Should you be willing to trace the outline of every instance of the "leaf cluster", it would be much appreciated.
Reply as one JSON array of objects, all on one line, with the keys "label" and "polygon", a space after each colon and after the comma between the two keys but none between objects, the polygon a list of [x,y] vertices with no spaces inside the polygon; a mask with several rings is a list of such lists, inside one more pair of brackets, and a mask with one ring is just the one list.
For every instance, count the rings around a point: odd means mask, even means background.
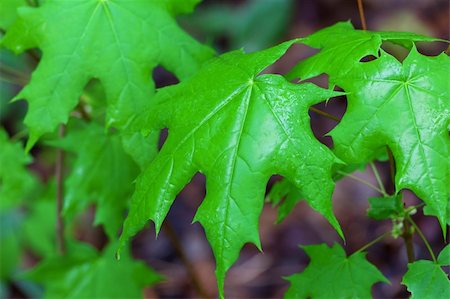
[{"label": "leaf cluster", "polygon": [[[65,164],[70,171],[65,182],[64,219],[71,222],[91,205],[95,205],[95,224],[102,225],[109,239],[108,247],[98,251],[78,241],[68,231],[69,249],[65,257],[57,256],[49,246],[40,244],[38,240],[48,239],[48,226],[36,234],[25,231],[26,239],[45,259],[27,275],[28,279],[45,284],[47,297],[139,297],[142,287],[157,282],[160,277],[140,262],[131,259],[128,241],[152,220],[158,233],[177,195],[198,171],[206,176],[206,195],[193,220],[202,224],[215,256],[219,296],[224,297],[225,274],[238,258],[244,244],[253,243],[261,250],[258,225],[270,176],[277,174],[284,177],[269,193],[268,200],[279,207],[279,221],[285,218],[300,200],[304,200],[316,211],[323,215],[344,240],[344,234],[333,212],[332,198],[335,182],[358,167],[372,163],[389,149],[395,163],[395,193],[370,199],[369,216],[378,219],[393,218],[404,212],[400,194],[405,189],[411,189],[425,204],[425,213],[437,218],[445,235],[450,219],[450,142],[448,131],[450,122],[449,57],[444,54],[434,57],[422,55],[416,48],[416,42],[432,42],[436,39],[410,33],[356,31],[349,22],[342,22],[303,38],[288,41],[264,50],[248,53],[238,50],[219,55],[187,34],[176,22],[175,16],[191,12],[199,1],[163,0],[84,0],[74,1],[46,0],[38,7],[31,7],[20,1],[8,0],[8,17],[0,25],[7,30],[0,44],[18,54],[37,47],[43,54],[29,82],[14,99],[25,99],[30,106],[24,121],[29,131],[27,152],[40,140],[70,154]],[[370,297],[372,284],[389,281],[359,251],[347,257],[343,248],[336,244],[332,247],[317,245],[303,247],[311,260],[305,271],[290,278],[292,285],[286,294],[287,298]],[[26,168],[31,159],[18,143],[8,140],[7,134],[0,130],[0,179],[1,209],[20,206],[39,184]],[[435,261],[418,261],[410,264],[403,282],[417,299],[427,295],[426,281],[437,281],[441,293],[448,290],[448,279],[440,267],[448,265],[448,246]],[[330,134],[335,146],[328,148],[317,140],[311,129],[309,114],[310,106],[346,95],[348,103],[347,111]],[[286,75],[272,72],[273,66],[293,44],[303,44],[319,49],[318,53],[297,63]],[[180,83],[156,90],[151,73],[160,64],[179,79]],[[386,40],[408,48],[409,54],[402,62],[383,50],[382,45]],[[49,202],[34,200],[27,221],[40,222]],[[328,74],[331,88],[326,89],[305,81],[321,74]],[[168,127],[168,138],[158,151],[159,131]],[[68,134],[61,139],[55,135],[56,128],[64,124]],[[4,250],[15,251],[19,243],[13,237]],[[121,261],[113,259],[117,246]],[[123,222],[120,240],[116,241]],[[335,91],[338,85],[344,92]]]}]

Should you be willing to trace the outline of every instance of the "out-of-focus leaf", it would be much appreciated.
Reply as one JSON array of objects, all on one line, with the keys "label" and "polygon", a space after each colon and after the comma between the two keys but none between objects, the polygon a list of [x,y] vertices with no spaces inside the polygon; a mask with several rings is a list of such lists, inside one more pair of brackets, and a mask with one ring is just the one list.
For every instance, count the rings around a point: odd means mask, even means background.
[{"label": "out-of-focus leaf", "polygon": [[55,183],[51,182],[47,184],[46,189],[40,192],[39,196],[28,202],[26,206],[26,216],[23,221],[22,228],[22,237],[24,246],[28,247],[35,255],[42,257],[46,257],[56,253],[55,226],[57,221],[56,212],[56,196],[55,192],[56,188]]},{"label": "out-of-focus leaf", "polygon": [[367,261],[363,252],[355,253],[347,257],[344,250],[340,245],[336,244],[331,248],[324,244],[302,247],[311,259],[310,263],[302,273],[292,275],[287,279],[291,282],[291,286],[285,294],[285,298],[321,298],[325,299],[334,298],[371,298],[371,289],[374,284],[378,282],[389,282],[377,268]]},{"label": "out-of-focus leaf", "polygon": [[116,243],[112,243],[100,253],[86,244],[76,243],[70,243],[66,256],[55,256],[47,258],[40,263],[32,270],[25,274],[25,277],[39,283],[43,284],[45,288],[45,298],[96,298],[100,299],[109,298],[142,298],[142,288],[160,281],[161,277],[155,272],[140,261],[133,260],[126,249],[120,261],[116,260],[115,255]]},{"label": "out-of-focus leaf", "polygon": [[403,212],[403,204],[401,194],[387,197],[372,197],[368,199],[370,207],[367,212],[369,217],[376,220],[381,220],[391,218],[396,216]]},{"label": "out-of-focus leaf", "polygon": [[[96,212],[95,223],[103,225],[110,239],[115,239],[124,218],[125,210],[129,204],[129,200],[134,189],[134,181],[139,172],[139,167],[124,150],[120,135],[113,133],[107,133],[103,127],[93,122],[88,124],[79,122],[79,127],[71,129],[65,138],[51,143],[75,154],[76,158],[71,168],[70,176],[66,177],[64,211],[66,216],[70,219],[76,214],[82,211],[91,203],[96,203]],[[146,141],[142,139],[138,139],[135,144],[144,150]],[[149,160],[156,152],[156,148],[146,154]]]},{"label": "out-of-focus leaf", "polygon": [[8,135],[4,129],[0,127],[0,211],[17,205],[25,200],[32,190],[36,187],[37,181],[36,179],[26,167],[32,160],[31,156],[27,155],[19,141],[17,142],[9,140]]},{"label": "out-of-focus leaf", "polygon": [[6,210],[0,211],[0,282],[6,279],[10,279],[15,272],[18,266],[22,252],[22,249],[20,241],[20,225],[23,215],[16,209]]},{"label": "out-of-focus leaf", "polygon": [[71,111],[77,106],[85,86],[94,77],[101,81],[105,89],[108,101],[106,117],[106,124],[128,131],[135,132],[139,130],[145,118],[143,112],[154,92],[154,84],[150,75],[153,68],[160,64],[181,79],[187,78],[194,73],[203,62],[214,55],[213,50],[199,43],[187,34],[179,27],[174,18],[176,14],[190,11],[198,1],[164,1],[158,0],[136,1],[123,0],[109,1],[88,0],[69,1],[48,0],[38,8],[24,7],[19,10],[19,17],[9,29],[1,42],[5,46],[17,53],[36,47],[42,49],[43,55],[28,85],[17,95],[15,99],[26,99],[30,107],[24,121],[29,128],[30,136],[27,146],[29,149],[43,134],[53,132],[59,123],[67,123]]},{"label": "out-of-focus leaf", "polygon": [[199,10],[194,15],[187,18],[189,26],[194,26],[198,31],[203,32],[211,38],[217,38],[224,35],[229,39],[231,48],[234,49],[242,47],[249,51],[261,50],[278,42],[283,33],[287,30],[287,27],[291,19],[293,6],[295,1],[291,0],[252,0],[244,3],[237,7],[232,7],[228,5],[220,3],[215,5],[211,5]]}]

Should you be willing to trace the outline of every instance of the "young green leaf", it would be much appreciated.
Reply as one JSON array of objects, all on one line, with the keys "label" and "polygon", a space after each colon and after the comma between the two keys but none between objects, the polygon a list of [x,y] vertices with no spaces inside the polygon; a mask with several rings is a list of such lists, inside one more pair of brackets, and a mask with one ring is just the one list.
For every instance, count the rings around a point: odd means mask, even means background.
[{"label": "young green leaf", "polygon": [[331,248],[324,244],[306,246],[302,247],[311,259],[310,263],[302,273],[292,275],[287,279],[291,282],[291,286],[285,294],[284,298],[371,298],[371,287],[378,282],[390,283],[377,268],[366,260],[364,252],[355,253],[347,257],[342,247],[336,243]]},{"label": "young green leaf", "polygon": [[450,96],[448,70],[450,69],[450,58],[443,54],[434,58],[420,55],[414,47],[402,64],[384,51],[377,60],[355,65],[353,71],[338,79],[338,83],[348,94],[348,108],[342,120],[330,134],[334,140],[336,156],[350,163],[362,163],[373,159],[377,149],[387,146],[391,149],[396,163],[396,172],[395,183],[397,191],[406,188],[411,189],[427,204],[425,212],[438,218],[445,232],[450,181],[450,140],[448,134],[448,126],[450,119]]},{"label": "young green leaf", "polygon": [[448,277],[448,274],[443,271],[442,266],[450,265],[450,245],[448,245],[442,250],[437,263],[427,260],[421,260],[408,264],[408,270],[403,278],[402,283],[407,286],[408,291],[412,293],[411,299],[423,299],[446,298],[450,297],[450,281]]},{"label": "young green leaf", "polygon": [[39,47],[43,53],[42,59],[32,76],[30,83],[15,98],[29,101],[29,111],[24,121],[30,130],[29,149],[42,134],[53,131],[58,124],[67,122],[70,113],[76,106],[84,88],[90,79],[97,78],[102,82],[108,99],[107,124],[135,131],[139,129],[141,120],[135,118],[144,117],[142,113],[153,93],[152,70],[159,63],[182,79],[192,74],[198,67],[200,63],[213,55],[213,50],[201,45],[179,28],[174,18],[175,14],[190,11],[197,1],[162,0],[85,0],[73,1],[47,0],[40,8],[26,7],[19,9],[19,19],[8,31],[1,43],[18,53],[33,47]]},{"label": "young green leaf", "polygon": [[335,84],[334,78],[337,76],[342,77],[349,71],[363,58],[370,55],[378,57],[381,46],[383,41],[388,41],[410,47],[412,46],[413,42],[422,41],[438,41],[438,39],[407,32],[375,32],[360,30],[355,30],[350,22],[339,22],[339,23],[319,31],[303,39],[300,39],[300,42],[309,46],[320,49],[320,52],[306,59],[301,61],[287,74],[287,78],[291,80],[297,78],[305,80],[316,76],[325,73],[332,77],[329,79]]},{"label": "young green leaf", "polygon": [[393,195],[395,196],[381,197],[370,197],[368,200],[370,206],[367,212],[369,217],[376,220],[381,220],[391,218],[396,216],[403,212],[403,204],[401,195]]},{"label": "young green leaf", "polygon": [[110,244],[103,252],[99,253],[93,248],[86,244],[76,243],[69,246],[69,252],[64,256],[54,256],[46,259],[41,262],[34,268],[23,276],[28,279],[43,284],[45,288],[45,298],[142,298],[142,288],[160,281],[161,277],[142,262],[133,260],[126,249],[121,260],[117,261],[114,255],[116,244],[114,243]]},{"label": "young green leaf", "polygon": [[221,297],[225,273],[238,257],[241,247],[248,242],[254,243],[259,249],[258,220],[263,206],[266,184],[272,174],[280,174],[290,179],[302,192],[311,206],[324,215],[340,234],[342,233],[332,211],[331,196],[334,186],[331,176],[331,168],[338,161],[329,149],[316,140],[311,130],[308,114],[308,107],[340,93],[322,89],[312,84],[297,85],[289,82],[279,75],[257,75],[282,56],[293,42],[287,42],[276,47],[250,54],[237,51],[222,55],[206,64],[197,75],[180,84],[163,89],[158,92],[156,103],[150,115],[150,123],[159,123],[160,127],[169,127],[169,135],[162,149],[156,158],[137,180],[136,189],[121,238],[123,243],[143,227],[149,219],[153,220],[158,231],[175,197],[197,171],[206,174],[207,195],[197,212],[194,221],[199,221],[205,229],[207,237],[212,246],[217,262],[216,272]]},{"label": "young green leaf", "polygon": [[[112,133],[108,134],[102,126],[92,122],[88,124],[80,123],[79,127],[68,131],[68,135],[60,141],[53,142],[53,144],[77,155],[72,167],[70,175],[66,178],[64,208],[65,216],[71,219],[76,214],[82,211],[91,203],[96,203],[96,214],[95,223],[103,225],[107,234],[112,240],[116,238],[124,217],[125,210],[128,206],[134,187],[133,183],[139,173],[139,167],[124,150],[120,136]],[[156,153],[156,148],[146,153],[149,158],[154,157]]]},{"label": "young green leaf", "polygon": [[286,179],[282,179],[282,180],[275,183],[272,187],[266,199],[274,205],[274,206],[278,206],[278,212],[277,223],[281,222],[285,219],[299,201],[300,202],[304,197],[300,189]]}]

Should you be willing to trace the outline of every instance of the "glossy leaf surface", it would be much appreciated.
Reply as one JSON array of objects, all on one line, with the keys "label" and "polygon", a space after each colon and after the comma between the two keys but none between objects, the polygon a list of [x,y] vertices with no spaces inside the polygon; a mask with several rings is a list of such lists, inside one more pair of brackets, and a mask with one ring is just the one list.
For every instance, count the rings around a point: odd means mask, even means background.
[{"label": "glossy leaf surface", "polygon": [[378,282],[389,282],[377,268],[366,260],[364,253],[356,253],[347,257],[342,247],[336,243],[331,248],[324,244],[318,245],[303,246],[303,248],[311,260],[305,270],[301,273],[292,275],[288,279],[292,284],[286,293],[284,298],[367,298],[371,298],[371,289],[374,284]]},{"label": "glossy leaf surface", "polygon": [[142,113],[153,94],[152,69],[160,64],[183,80],[195,71],[201,62],[213,55],[213,51],[197,42],[178,27],[174,19],[175,14],[191,11],[197,1],[123,0],[81,0],[77,1],[47,0],[40,8],[23,7],[19,11],[20,17],[7,33],[2,43],[9,48],[18,53],[30,48],[39,47],[43,53],[42,59],[33,74],[30,82],[15,99],[26,99],[29,104],[29,111],[24,121],[30,130],[29,148],[43,134],[54,130],[58,124],[67,122],[69,114],[76,106],[86,84],[93,78],[99,79],[105,88],[108,101],[107,124],[134,131],[140,129]]},{"label": "glossy leaf surface", "polygon": [[381,46],[383,41],[388,41],[410,47],[412,46],[413,42],[422,41],[436,41],[438,39],[407,32],[378,32],[359,30],[355,30],[350,22],[339,22],[339,23],[321,30],[305,38],[300,40],[300,42],[314,48],[320,49],[320,52],[306,59],[299,62],[287,75],[288,79],[300,78],[302,81],[316,76],[325,73],[329,75],[333,84],[336,76],[341,77],[353,68],[355,63],[357,63],[363,58],[367,56],[373,56],[378,57]]},{"label": "glossy leaf surface", "polygon": [[350,163],[361,163],[373,160],[377,150],[387,145],[392,151],[396,164],[396,172],[395,183],[397,192],[403,189],[412,189],[427,205],[425,212],[438,218],[445,232],[450,184],[450,139],[448,133],[448,127],[450,120],[450,94],[448,70],[450,69],[450,58],[443,54],[436,57],[429,57],[419,54],[414,47],[403,63],[383,51],[379,58],[371,62],[359,63],[352,72],[338,79],[338,83],[348,94],[348,108],[342,120],[330,134],[334,140],[336,156]]},{"label": "glossy leaf surface", "polygon": [[129,214],[121,238],[123,242],[143,228],[150,218],[154,222],[158,232],[176,196],[198,170],[206,175],[207,194],[195,217],[205,229],[208,240],[212,246],[217,263],[216,273],[221,297],[225,273],[238,257],[241,247],[248,241],[261,248],[258,232],[258,220],[263,206],[266,184],[272,174],[280,174],[290,179],[302,191],[310,205],[325,216],[336,229],[342,233],[332,211],[331,196],[334,186],[331,176],[331,169],[337,160],[329,149],[316,140],[310,128],[308,107],[338,94],[332,91],[322,89],[312,84],[297,85],[290,83],[278,75],[257,75],[284,54],[292,41],[260,52],[245,54],[241,51],[234,51],[212,60],[203,67],[199,73],[181,84],[159,90],[149,123],[160,123],[158,128],[169,127],[169,135],[159,154],[138,179]]}]

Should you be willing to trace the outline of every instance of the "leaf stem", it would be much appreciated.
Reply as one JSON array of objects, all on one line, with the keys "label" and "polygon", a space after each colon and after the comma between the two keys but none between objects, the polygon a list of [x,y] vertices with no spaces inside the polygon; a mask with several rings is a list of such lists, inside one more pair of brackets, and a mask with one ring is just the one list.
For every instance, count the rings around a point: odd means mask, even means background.
[{"label": "leaf stem", "polygon": [[364,31],[367,30],[367,26],[365,17],[363,5],[362,0],[357,0],[359,14],[360,16],[362,28]]},{"label": "leaf stem", "polygon": [[[64,202],[64,150],[60,148],[57,151],[55,171],[56,183],[56,190],[57,212],[56,237],[57,247],[59,254],[64,255],[66,250],[65,246],[64,233],[64,221],[62,213]],[[59,137],[62,138],[65,133],[65,125],[61,124],[59,128]]]},{"label": "leaf stem", "polygon": [[318,114],[335,121],[340,123],[341,119],[324,111],[321,110],[314,107],[309,107],[309,111],[310,110]]},{"label": "leaf stem", "polygon": [[383,190],[382,190],[376,186],[365,180],[351,174],[346,173],[341,171],[337,171],[337,173],[338,173],[345,176],[350,178],[361,183],[378,192],[384,195],[384,194]]},{"label": "leaf stem", "polygon": [[11,137],[11,141],[16,141],[23,138],[24,137],[28,134],[28,129],[26,128],[18,132],[14,135]]},{"label": "leaf stem", "polygon": [[435,263],[437,263],[437,260],[432,249],[430,244],[429,243],[421,230],[418,226],[410,216],[411,215],[406,215],[405,217],[414,228],[415,230],[423,241],[432,258]]},{"label": "leaf stem", "polygon": [[164,224],[162,228],[166,234],[175,250],[175,251],[180,258],[186,269],[190,278],[192,285],[198,294],[202,298],[209,298],[208,294],[202,285],[198,277],[192,264],[184,250],[182,245],[174,229],[168,219],[166,219]]},{"label": "leaf stem", "polygon": [[385,197],[387,197],[389,196],[386,191],[386,190],[382,181],[379,173],[374,163],[372,162],[370,162],[370,165],[376,179],[380,189]]},{"label": "leaf stem", "polygon": [[390,233],[392,232],[388,231],[379,236],[375,239],[363,246],[359,249],[352,254],[354,254],[359,253],[363,251],[377,243],[384,239],[386,237],[392,234]]}]

